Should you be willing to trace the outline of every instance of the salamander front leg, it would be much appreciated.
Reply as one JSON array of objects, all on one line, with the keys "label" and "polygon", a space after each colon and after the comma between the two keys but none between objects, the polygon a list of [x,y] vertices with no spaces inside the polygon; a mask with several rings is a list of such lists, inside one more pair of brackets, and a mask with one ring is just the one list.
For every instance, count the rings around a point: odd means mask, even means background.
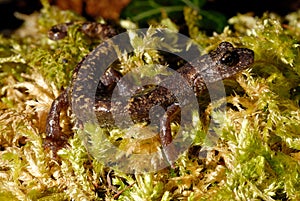
[{"label": "salamander front leg", "polygon": [[174,145],[172,142],[171,123],[173,119],[179,115],[181,110],[180,109],[179,105],[175,103],[167,108],[167,110],[163,116],[160,123],[160,138],[162,146],[163,151],[166,158],[168,162],[172,167],[172,169],[175,161],[176,161],[178,154]]}]

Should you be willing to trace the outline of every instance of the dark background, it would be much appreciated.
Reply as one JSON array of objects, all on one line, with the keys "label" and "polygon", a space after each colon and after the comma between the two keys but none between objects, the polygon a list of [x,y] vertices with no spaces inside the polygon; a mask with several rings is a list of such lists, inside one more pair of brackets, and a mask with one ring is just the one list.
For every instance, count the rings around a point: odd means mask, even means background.
[{"label": "dark background", "polygon": [[[300,0],[208,0],[203,9],[219,11],[224,14],[228,18],[235,15],[238,13],[254,12],[254,15],[261,16],[265,11],[273,12],[284,15],[290,12],[298,10],[300,7]],[[38,11],[41,7],[39,0],[0,0],[0,31],[3,32],[16,29],[21,25],[22,21],[15,18],[14,13],[15,11],[26,14],[30,14],[35,11]]]}]

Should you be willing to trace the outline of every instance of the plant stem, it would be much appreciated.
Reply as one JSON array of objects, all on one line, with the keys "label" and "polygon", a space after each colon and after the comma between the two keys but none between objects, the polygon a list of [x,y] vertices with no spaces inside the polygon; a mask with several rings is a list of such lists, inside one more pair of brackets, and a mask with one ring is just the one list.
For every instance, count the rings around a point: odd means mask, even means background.
[{"label": "plant stem", "polygon": [[156,14],[158,14],[163,10],[164,10],[168,13],[173,12],[182,11],[184,6],[171,6],[169,7],[163,7],[152,9],[137,15],[138,16],[133,17],[132,20],[135,21],[140,21],[142,19],[152,16]]}]

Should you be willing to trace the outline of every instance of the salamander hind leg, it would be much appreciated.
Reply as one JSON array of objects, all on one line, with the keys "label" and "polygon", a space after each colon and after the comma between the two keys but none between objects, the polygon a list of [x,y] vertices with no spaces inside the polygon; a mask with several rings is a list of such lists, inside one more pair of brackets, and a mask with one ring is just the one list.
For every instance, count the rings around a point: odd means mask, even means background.
[{"label": "salamander hind leg", "polygon": [[69,106],[68,94],[68,90],[66,90],[58,96],[53,102],[51,106],[50,111],[47,118],[46,131],[46,138],[43,143],[44,147],[53,151],[54,155],[56,155],[56,152],[67,145],[68,136],[67,136],[62,132],[62,128],[60,127],[61,119],[61,112],[66,112]]}]

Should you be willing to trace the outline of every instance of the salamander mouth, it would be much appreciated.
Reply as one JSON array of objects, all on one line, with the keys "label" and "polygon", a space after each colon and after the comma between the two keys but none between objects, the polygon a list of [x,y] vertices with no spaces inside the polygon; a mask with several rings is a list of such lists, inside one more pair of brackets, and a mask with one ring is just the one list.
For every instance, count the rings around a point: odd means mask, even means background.
[{"label": "salamander mouth", "polygon": [[254,51],[250,50],[251,49],[241,48],[237,48],[236,50],[238,54],[239,55],[240,55],[239,59],[239,63],[240,65],[245,67],[246,68],[253,63],[254,63]]}]

